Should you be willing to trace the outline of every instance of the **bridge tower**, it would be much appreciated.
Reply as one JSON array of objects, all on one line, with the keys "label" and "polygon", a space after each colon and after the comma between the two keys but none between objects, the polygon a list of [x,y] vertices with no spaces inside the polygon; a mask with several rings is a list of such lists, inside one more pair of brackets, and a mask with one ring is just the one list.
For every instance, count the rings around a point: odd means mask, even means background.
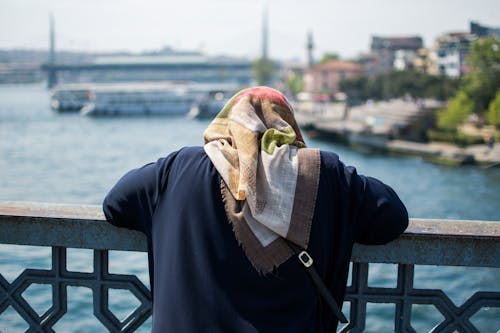
[{"label": "bridge tower", "polygon": [[268,60],[268,13],[267,6],[265,6],[264,9],[263,13],[262,40],[262,59],[264,60]]},{"label": "bridge tower", "polygon": [[47,83],[49,89],[53,87],[57,84],[57,73],[54,67],[56,62],[55,51],[55,31],[54,18],[52,12],[49,19],[50,21],[50,35],[49,48],[48,71],[48,79]]}]

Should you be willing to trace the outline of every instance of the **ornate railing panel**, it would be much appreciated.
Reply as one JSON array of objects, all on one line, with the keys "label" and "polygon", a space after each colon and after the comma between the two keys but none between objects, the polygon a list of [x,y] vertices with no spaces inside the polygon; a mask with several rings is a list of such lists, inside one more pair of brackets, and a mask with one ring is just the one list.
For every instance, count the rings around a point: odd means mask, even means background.
[{"label": "ornate railing panel", "polygon": [[[109,273],[108,250],[147,251],[143,234],[114,227],[106,223],[99,207],[28,203],[0,203],[0,243],[5,244],[48,246],[52,248],[52,267],[48,269],[26,269],[10,284],[0,273],[0,315],[11,306],[29,325],[28,332],[54,332],[54,326],[67,311],[67,286],[87,287],[92,290],[94,315],[110,332],[133,332],[151,315],[151,300],[149,291],[135,275],[113,274]],[[354,246],[352,262],[351,283],[347,290],[345,311],[349,313],[350,323],[340,328],[340,332],[362,332],[366,327],[367,305],[373,303],[386,303],[395,305],[394,330],[398,332],[416,332],[411,321],[413,307],[419,305],[432,306],[442,315],[442,319],[430,332],[479,332],[470,319],[482,308],[500,308],[500,292],[477,291],[459,307],[441,290],[414,288],[414,265],[464,266],[481,267],[500,267],[500,222],[418,220],[413,218],[408,229],[399,239],[384,246]],[[369,263],[388,263],[397,264],[397,278],[395,287],[373,287],[368,284]],[[111,289],[129,290],[138,300],[139,306],[121,321],[109,307],[109,293]],[[49,285],[52,290],[52,306],[39,315],[22,295],[32,284]],[[85,248],[94,250],[92,272],[74,272],[67,269],[67,248]]]},{"label": "ornate railing panel", "polygon": [[[0,275],[0,313],[4,311],[8,306],[12,306],[30,326],[29,332],[53,332],[52,326],[67,312],[67,286],[74,286],[86,287],[92,290],[94,306],[94,314],[106,328],[113,332],[132,332],[144,322],[151,314],[151,304],[149,291],[136,276],[126,275],[110,274],[108,268],[108,250],[94,250],[93,273],[71,272],[66,269],[66,247],[52,247],[52,266],[51,270],[33,269],[26,269],[11,285]],[[121,322],[110,310],[108,304],[108,293],[110,288],[129,290],[140,302],[140,306]],[[53,305],[40,316],[21,295],[32,284],[47,284],[51,286]]]}]

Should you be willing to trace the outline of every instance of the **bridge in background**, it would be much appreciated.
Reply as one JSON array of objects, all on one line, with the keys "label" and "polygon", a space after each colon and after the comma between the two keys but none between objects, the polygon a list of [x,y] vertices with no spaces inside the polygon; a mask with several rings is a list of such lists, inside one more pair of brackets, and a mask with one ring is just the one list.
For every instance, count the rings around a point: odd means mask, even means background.
[{"label": "bridge in background", "polygon": [[211,59],[192,62],[179,60],[174,62],[137,62],[131,61],[127,63],[120,62],[76,64],[67,64],[47,63],[42,65],[41,69],[47,73],[48,87],[52,89],[59,81],[59,75],[64,75],[76,77],[82,74],[86,74],[91,77],[89,81],[109,80],[120,81],[147,80],[164,80],[183,81],[206,82],[236,82],[242,85],[248,85],[252,79],[252,65],[250,61],[241,61],[218,59]]},{"label": "bridge in background", "polygon": [[[87,287],[92,290],[94,314],[103,325],[112,332],[133,332],[151,316],[151,297],[148,289],[136,276],[109,273],[109,250],[146,251],[146,239],[141,233],[114,227],[105,222],[100,207],[34,203],[0,202],[0,243],[52,247],[52,269],[26,269],[10,284],[0,273],[0,315],[10,306],[29,324],[28,332],[52,332],[52,328],[67,311],[67,286]],[[430,332],[480,332],[471,320],[481,309],[500,308],[500,292],[480,291],[475,293],[460,306],[456,306],[443,290],[415,288],[414,265],[489,267],[500,268],[500,222],[439,220],[411,219],[409,228],[399,239],[384,246],[369,246],[355,245],[352,257],[351,283],[348,287],[344,308],[349,313],[350,323],[341,328],[339,332],[362,332],[366,326],[367,305],[374,303],[394,304],[394,331],[399,332],[416,332],[411,323],[414,306],[429,305],[444,318]],[[109,308],[109,294],[112,289],[128,290],[139,300],[139,306],[122,321]],[[396,286],[392,287],[381,287],[371,286],[368,279],[369,265],[375,263],[397,264]],[[33,284],[51,285],[53,305],[42,314],[37,313],[22,295]],[[67,248],[93,249],[93,272],[68,271]]]}]

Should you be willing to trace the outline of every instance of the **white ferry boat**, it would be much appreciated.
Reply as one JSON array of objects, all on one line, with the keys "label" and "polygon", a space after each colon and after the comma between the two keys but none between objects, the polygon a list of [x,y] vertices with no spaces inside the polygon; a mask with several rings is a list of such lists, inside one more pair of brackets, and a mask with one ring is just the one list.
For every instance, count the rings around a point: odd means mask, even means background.
[{"label": "white ferry boat", "polygon": [[75,84],[65,84],[54,87],[50,92],[51,97],[50,101],[50,105],[52,109],[59,112],[63,112],[80,111],[89,101],[89,97],[92,90],[95,84],[83,83],[81,84],[77,83]]},{"label": "white ferry boat", "polygon": [[205,119],[210,119],[214,117],[220,112],[226,103],[229,99],[237,90],[228,91],[218,90],[212,90],[201,99],[195,102],[192,106],[187,116],[190,118]]},{"label": "white ferry boat", "polygon": [[218,92],[229,92],[233,93],[238,87],[233,84],[215,84],[159,82],[150,82],[146,83],[130,83],[103,85],[95,86],[88,95],[88,103],[80,109],[81,114],[89,116],[114,115],[184,115],[188,113],[193,105],[199,101],[206,99],[206,96],[212,95]]}]

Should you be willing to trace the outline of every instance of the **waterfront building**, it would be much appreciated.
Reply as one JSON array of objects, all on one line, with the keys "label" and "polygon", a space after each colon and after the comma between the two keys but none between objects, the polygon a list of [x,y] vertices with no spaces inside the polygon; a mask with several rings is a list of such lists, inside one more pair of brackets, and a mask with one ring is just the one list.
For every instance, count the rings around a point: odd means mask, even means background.
[{"label": "waterfront building", "polygon": [[356,59],[356,62],[362,65],[364,71],[364,75],[370,77],[376,76],[379,72],[378,67],[378,58],[376,54],[370,52],[366,53],[360,53]]},{"label": "waterfront building", "polygon": [[469,72],[469,68],[467,65],[466,61],[471,44],[477,37],[476,35],[468,32],[452,32],[450,33],[446,33],[438,37],[436,41],[436,48],[438,51],[438,64],[439,74],[442,75],[453,78],[457,78]]},{"label": "waterfront building", "polygon": [[477,35],[479,37],[495,36],[500,38],[500,27],[490,27],[484,26],[480,24],[477,22],[471,21],[470,24],[470,33]]},{"label": "waterfront building", "polygon": [[435,47],[438,53],[438,62],[439,74],[450,77],[457,78],[469,72],[469,68],[467,64],[467,59],[472,42],[478,38],[492,36],[500,38],[500,28],[496,27],[490,27],[484,26],[476,22],[472,21],[470,23],[470,32],[452,32],[443,34],[437,38]]},{"label": "waterfront building", "polygon": [[423,42],[421,37],[417,36],[394,36],[390,37],[372,36],[371,48],[370,50],[372,61],[367,63],[370,67],[366,71],[373,75],[390,72],[395,69],[407,69],[412,67],[413,62],[416,57],[417,51],[423,47]]},{"label": "waterfront building", "polygon": [[346,79],[350,79],[362,76],[364,74],[362,65],[353,61],[337,60],[332,60],[317,64],[306,70],[304,75],[305,91],[314,95],[322,95],[324,98],[329,99],[336,94],[340,92],[339,87],[340,81]]},{"label": "waterfront building", "polygon": [[424,73],[431,75],[439,75],[438,64],[438,56],[436,50],[426,48],[422,48],[417,51],[416,56],[413,62],[413,69],[419,72]]}]

